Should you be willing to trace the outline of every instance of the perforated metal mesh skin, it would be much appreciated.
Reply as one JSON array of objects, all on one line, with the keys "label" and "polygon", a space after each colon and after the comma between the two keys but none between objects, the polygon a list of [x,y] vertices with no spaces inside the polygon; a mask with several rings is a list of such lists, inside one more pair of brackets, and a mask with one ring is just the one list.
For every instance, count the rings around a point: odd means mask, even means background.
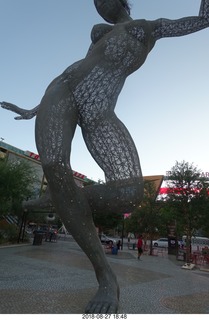
[{"label": "perforated metal mesh skin", "polygon": [[[113,24],[100,24],[93,27],[91,34],[92,43],[85,58],[77,62],[68,68],[49,85],[39,106],[30,111],[21,109],[16,106],[3,102],[0,106],[19,113],[22,118],[29,118],[36,114],[36,142],[45,175],[47,179],[50,192],[35,202],[28,202],[24,207],[31,208],[53,205],[67,228],[90,259],[94,267],[99,284],[99,289],[97,294],[86,308],[86,312],[95,313],[116,313],[118,305],[118,286],[115,276],[105,258],[92,219],[92,214],[102,214],[108,212],[130,212],[141,203],[143,195],[143,179],[138,154],[134,143],[128,131],[124,125],[117,117],[114,111],[118,97],[128,76],[142,66],[157,40],[166,37],[183,36],[200,30],[209,26],[209,0],[201,0],[199,16],[189,17],[176,20],[160,19],[154,21],[138,20],[132,20],[128,13],[127,0],[94,0],[95,7],[103,19]],[[107,183],[79,188],[74,181],[73,174],[70,164],[71,146],[77,124],[81,127],[82,133],[87,147],[92,156],[104,172]],[[131,111],[131,105],[127,105],[127,108]],[[139,108],[144,108],[142,107],[139,100]],[[139,125],[143,119],[139,119]]]}]

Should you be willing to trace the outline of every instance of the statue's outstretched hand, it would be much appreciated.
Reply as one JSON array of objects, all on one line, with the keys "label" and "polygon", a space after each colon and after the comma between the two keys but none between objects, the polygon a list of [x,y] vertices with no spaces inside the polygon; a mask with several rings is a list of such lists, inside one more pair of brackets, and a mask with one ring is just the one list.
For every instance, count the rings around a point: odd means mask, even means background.
[{"label": "statue's outstretched hand", "polygon": [[2,101],[4,102],[0,102],[0,106],[5,109],[9,110],[16,113],[20,115],[20,116],[15,117],[15,120],[29,119],[33,118],[36,114],[36,108],[32,109],[33,110],[28,110],[20,108],[17,106],[11,103],[6,102]]}]

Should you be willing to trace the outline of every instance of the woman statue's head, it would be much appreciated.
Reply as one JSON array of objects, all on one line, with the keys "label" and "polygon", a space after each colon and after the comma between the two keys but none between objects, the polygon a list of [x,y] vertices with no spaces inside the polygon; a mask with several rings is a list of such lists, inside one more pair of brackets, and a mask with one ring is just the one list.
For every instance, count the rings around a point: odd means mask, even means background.
[{"label": "woman statue's head", "polygon": [[94,3],[97,10],[103,19],[110,23],[114,24],[120,22],[124,22],[128,20],[130,20],[130,6],[128,2],[128,0],[94,0]]}]

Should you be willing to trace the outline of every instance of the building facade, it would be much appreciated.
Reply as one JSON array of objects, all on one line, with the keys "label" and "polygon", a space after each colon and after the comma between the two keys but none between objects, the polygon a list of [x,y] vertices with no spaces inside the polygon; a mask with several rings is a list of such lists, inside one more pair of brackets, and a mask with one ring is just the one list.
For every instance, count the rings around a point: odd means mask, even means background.
[{"label": "building facade", "polygon": [[[36,178],[37,178],[34,186],[35,196],[35,197],[39,197],[42,191],[46,189],[47,183],[43,171],[41,164],[39,155],[34,153],[30,151],[25,151],[17,148],[2,141],[0,141],[0,159],[6,159],[6,161],[11,162],[25,161],[29,163],[34,170],[36,174]],[[93,184],[96,183],[92,180],[87,178],[87,176],[83,174],[73,170],[73,174],[75,182],[79,187],[83,187],[87,184]]]}]

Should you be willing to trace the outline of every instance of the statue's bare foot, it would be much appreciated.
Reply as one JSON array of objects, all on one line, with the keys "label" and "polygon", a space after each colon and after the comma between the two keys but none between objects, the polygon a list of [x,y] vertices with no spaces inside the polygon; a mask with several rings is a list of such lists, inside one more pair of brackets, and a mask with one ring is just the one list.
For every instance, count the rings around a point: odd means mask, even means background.
[{"label": "statue's bare foot", "polygon": [[93,298],[88,304],[85,310],[85,313],[92,314],[112,314],[117,313],[119,302],[119,288],[117,283],[114,284],[116,285],[111,284],[111,286],[106,287],[104,286],[99,288],[97,292]]}]

